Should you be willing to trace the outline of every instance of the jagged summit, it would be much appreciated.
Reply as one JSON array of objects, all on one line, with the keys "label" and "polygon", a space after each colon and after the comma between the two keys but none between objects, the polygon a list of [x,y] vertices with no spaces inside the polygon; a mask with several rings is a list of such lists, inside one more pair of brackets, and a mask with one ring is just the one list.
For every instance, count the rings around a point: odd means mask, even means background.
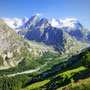
[{"label": "jagged summit", "polygon": [[21,29],[27,28],[28,29],[38,21],[39,19],[37,15],[33,15],[27,22],[20,27],[18,28]]},{"label": "jagged summit", "polygon": [[29,20],[30,21],[35,21],[39,18],[38,17],[36,14],[32,16]]},{"label": "jagged summit", "polygon": [[20,29],[30,29],[36,27],[34,28],[38,27],[36,28],[42,27],[40,28],[46,27],[50,25],[47,19],[43,18],[41,20],[38,16],[38,14],[37,16],[36,14],[32,16],[25,24],[20,27]]},{"label": "jagged summit", "polygon": [[28,20],[27,16],[26,18],[25,16],[22,20],[23,23],[26,23]]}]

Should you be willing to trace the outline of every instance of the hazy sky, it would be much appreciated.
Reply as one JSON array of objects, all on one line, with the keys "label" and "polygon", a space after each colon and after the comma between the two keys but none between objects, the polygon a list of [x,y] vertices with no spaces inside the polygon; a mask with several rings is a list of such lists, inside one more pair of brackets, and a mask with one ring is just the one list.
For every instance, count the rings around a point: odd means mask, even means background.
[{"label": "hazy sky", "polygon": [[5,17],[12,18],[16,17],[19,18],[23,18],[25,16],[29,18],[34,14],[39,13],[41,14],[41,17],[44,17],[50,20],[52,18],[58,19],[59,18],[63,19],[68,18],[77,18],[85,27],[90,29],[90,0],[0,0],[0,17]]}]

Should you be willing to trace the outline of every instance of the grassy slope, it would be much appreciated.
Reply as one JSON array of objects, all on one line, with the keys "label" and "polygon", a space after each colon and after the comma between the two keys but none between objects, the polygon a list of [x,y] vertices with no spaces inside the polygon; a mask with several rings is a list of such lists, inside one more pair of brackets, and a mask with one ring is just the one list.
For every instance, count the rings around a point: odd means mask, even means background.
[{"label": "grassy slope", "polygon": [[[74,82],[77,82],[78,80],[86,78],[90,72],[90,70],[88,70],[84,67],[82,63],[82,59],[80,60],[79,60],[74,64],[65,70],[61,71],[63,72],[57,75],[54,75],[52,79],[48,78],[51,80],[49,81],[45,84],[46,80],[42,81],[42,85],[41,83],[40,86],[33,88],[33,90],[36,89],[40,89],[41,90],[42,88],[46,88],[48,90],[54,89],[55,87],[55,89],[69,84],[71,83],[74,87]],[[29,86],[28,87],[32,87],[36,85],[36,83],[35,83],[33,84],[32,84]],[[40,82],[37,82],[38,85]],[[25,90],[27,89],[27,88],[26,86]],[[86,82],[84,83],[87,83],[87,79]],[[65,90],[67,90],[66,88]]]},{"label": "grassy slope", "polygon": [[[76,72],[75,73],[78,73],[79,72],[85,70],[86,68],[83,67],[80,67],[76,69],[71,70],[64,72],[63,73],[59,74],[54,77],[53,77],[53,79],[49,80],[47,79],[48,80],[40,81],[40,82],[37,82],[26,87],[26,88],[23,89],[23,90],[30,90],[32,89],[35,90],[35,89],[47,88],[47,90],[50,90],[54,88],[53,86],[57,87],[57,85],[59,85],[61,83],[61,86],[63,86],[64,84],[63,84],[63,81],[65,84],[68,84],[68,82],[67,83],[65,83],[66,82],[66,80],[65,80],[68,75],[68,78],[67,81],[69,81],[70,80],[71,82],[74,82],[74,79],[72,78],[73,75],[72,73]],[[61,77],[63,78],[63,80],[61,80]],[[65,81],[65,82],[64,81]],[[62,84],[63,84],[63,85]]]},{"label": "grassy slope", "polygon": [[44,85],[50,81],[51,80],[45,80],[43,81],[37,82],[31,85],[30,85],[23,89],[21,90],[29,90],[36,89]]},{"label": "grassy slope", "polygon": [[80,80],[76,83],[72,83],[68,85],[57,89],[58,90],[90,90],[90,76],[89,78],[82,80]]},{"label": "grassy slope", "polygon": [[52,78],[49,83],[47,83],[44,87],[48,89],[48,90],[55,89],[59,87],[67,85],[67,84],[75,82],[79,79],[84,77],[84,74],[82,72],[87,68],[81,67],[79,67],[79,68],[67,71],[59,74],[54,77],[53,76],[53,80]]}]

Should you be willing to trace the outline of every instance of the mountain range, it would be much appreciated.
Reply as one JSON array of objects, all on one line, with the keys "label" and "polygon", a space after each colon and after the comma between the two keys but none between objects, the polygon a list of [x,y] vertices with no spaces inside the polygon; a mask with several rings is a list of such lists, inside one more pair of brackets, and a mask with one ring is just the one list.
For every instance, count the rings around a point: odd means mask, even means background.
[{"label": "mountain range", "polygon": [[[87,34],[89,35],[89,34],[88,30],[84,29],[84,27],[75,19],[72,20],[72,19],[64,21],[61,21],[62,22],[60,26],[60,19],[57,23],[58,23],[58,26],[53,25],[53,22],[57,22],[53,19],[51,23],[46,19],[44,18],[40,18],[36,15],[34,15],[28,20],[27,18],[23,18],[22,20],[14,18],[15,19],[8,19],[6,18],[0,19],[0,32],[1,30],[0,37],[1,37],[0,40],[0,55],[2,59],[1,64],[1,69],[4,69],[16,66],[17,65],[29,65],[32,60],[32,58],[38,58],[42,56],[44,52],[58,53],[63,54],[70,53],[74,53],[83,49],[84,48],[88,47],[89,45],[86,40]],[[82,32],[83,36],[81,38],[80,36]],[[65,24],[68,23],[67,25]],[[14,31],[13,29],[14,27]],[[69,28],[66,28],[67,27]],[[88,41],[89,43],[89,40]]]},{"label": "mountain range", "polygon": [[[90,31],[83,26],[77,19],[73,18],[68,18],[64,20],[60,19],[56,20],[54,18],[50,21],[47,20],[48,23],[53,27],[59,28],[63,30],[71,36],[76,38],[78,40],[83,42],[90,43]],[[12,19],[6,18],[2,18],[4,21],[6,23],[12,28],[16,30],[25,29],[29,29],[30,26],[35,24],[37,22],[39,26],[41,22],[42,25],[43,24],[43,20],[45,20],[43,17],[41,21],[39,17],[38,19],[38,15],[34,15],[29,19],[28,20],[25,16],[23,19],[14,18]]]},{"label": "mountain range", "polygon": [[[42,42],[46,44],[47,45],[54,45],[52,46],[56,49],[54,50],[60,51],[64,51],[64,52],[68,50],[73,51],[71,50],[75,50],[71,47],[74,46],[72,47],[76,46],[77,43],[81,43],[83,42],[79,42],[78,39],[71,35],[61,28],[51,26],[53,25],[51,24],[50,24],[48,20],[44,18],[41,18],[41,19],[37,17],[39,16],[36,15],[32,16],[22,27],[21,25],[19,32],[18,30],[18,34],[19,34],[25,38],[29,40],[35,40],[37,42]],[[77,35],[76,33],[75,35]],[[84,45],[84,42],[83,43]]]}]

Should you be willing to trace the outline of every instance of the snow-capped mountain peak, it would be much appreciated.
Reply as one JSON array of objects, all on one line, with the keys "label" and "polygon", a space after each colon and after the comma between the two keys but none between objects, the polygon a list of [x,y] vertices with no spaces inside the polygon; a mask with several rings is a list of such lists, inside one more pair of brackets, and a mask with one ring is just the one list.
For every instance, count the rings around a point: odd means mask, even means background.
[{"label": "snow-capped mountain peak", "polygon": [[73,18],[65,18],[67,19],[62,20],[64,19],[56,19],[58,20],[53,19],[50,21],[52,22],[50,22],[53,27],[57,27],[61,28],[65,27],[72,28],[80,28],[81,26],[81,25],[78,21],[77,19]]},{"label": "snow-capped mountain peak", "polygon": [[36,15],[34,15],[28,20],[31,21],[36,21],[40,18],[37,17],[39,16],[35,14]]},{"label": "snow-capped mountain peak", "polygon": [[2,21],[3,19],[5,23],[12,28],[15,29],[19,28],[21,26],[29,20],[25,17],[22,19],[16,18],[10,19],[12,18],[2,18]]},{"label": "snow-capped mountain peak", "polygon": [[58,27],[59,25],[59,23],[53,18],[50,22],[53,27]]},{"label": "snow-capped mountain peak", "polygon": [[75,28],[75,23],[78,23],[77,19],[73,18],[68,18],[64,20],[60,19],[58,19],[59,26],[60,24],[61,26],[62,27],[70,27]]}]

